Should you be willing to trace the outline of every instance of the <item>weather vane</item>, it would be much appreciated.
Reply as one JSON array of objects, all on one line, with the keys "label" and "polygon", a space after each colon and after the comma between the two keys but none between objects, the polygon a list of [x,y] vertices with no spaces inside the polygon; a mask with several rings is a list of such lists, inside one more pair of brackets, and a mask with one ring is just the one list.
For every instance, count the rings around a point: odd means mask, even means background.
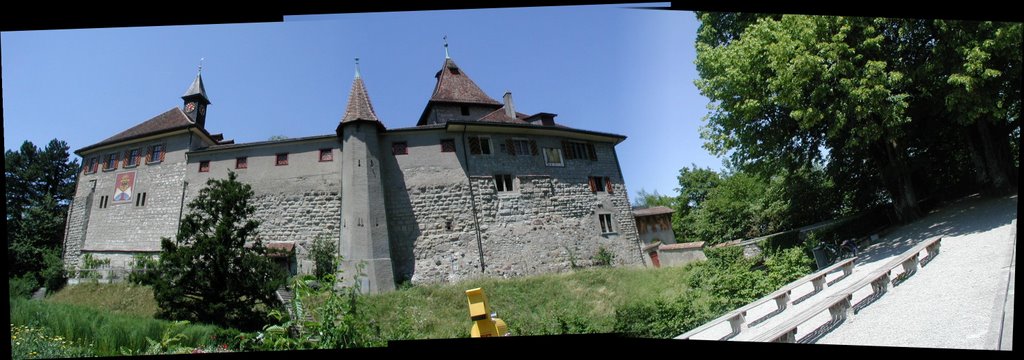
[{"label": "weather vane", "polygon": [[356,77],[360,77],[359,66],[359,58],[357,57],[353,59],[355,59],[355,75]]},{"label": "weather vane", "polygon": [[199,65],[199,73],[201,74],[202,69],[202,65],[204,58],[201,58]]},{"label": "weather vane", "polygon": [[448,50],[447,34],[443,37],[444,41],[445,55],[446,59],[448,59],[450,58]]}]

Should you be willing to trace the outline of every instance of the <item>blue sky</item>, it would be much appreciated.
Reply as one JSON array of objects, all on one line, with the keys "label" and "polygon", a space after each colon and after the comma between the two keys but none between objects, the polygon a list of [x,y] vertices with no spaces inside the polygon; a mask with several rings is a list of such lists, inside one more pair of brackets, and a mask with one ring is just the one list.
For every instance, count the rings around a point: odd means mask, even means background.
[{"label": "blue sky", "polygon": [[692,12],[626,8],[616,5],[345,14],[286,17],[282,23],[232,24],[5,32],[1,34],[5,149],[17,149],[25,139],[41,146],[53,138],[65,140],[75,150],[100,141],[182,103],[180,98],[195,76],[200,58],[204,58],[202,76],[212,103],[208,112],[207,129],[239,142],[263,141],[273,135],[297,137],[332,133],[344,111],[353,76],[353,58],[359,57],[361,71],[376,112],[388,128],[414,126],[430,95],[444,57],[442,37],[448,35],[451,57],[491,97],[499,100],[506,90],[512,91],[517,110],[526,113],[548,112],[559,114],[555,121],[576,128],[627,135],[617,150],[631,200],[640,189],[674,195],[679,168],[693,164],[720,170],[722,162],[702,148],[698,130],[709,103],[695,88],[694,44],[697,22]]}]

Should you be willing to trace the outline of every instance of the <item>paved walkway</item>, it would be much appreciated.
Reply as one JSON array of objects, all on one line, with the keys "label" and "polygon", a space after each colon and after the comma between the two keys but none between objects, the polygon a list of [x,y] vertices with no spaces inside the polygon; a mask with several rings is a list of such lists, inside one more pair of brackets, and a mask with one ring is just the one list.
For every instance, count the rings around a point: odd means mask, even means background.
[{"label": "paved walkway", "polygon": [[866,345],[970,349],[1009,350],[1012,345],[1012,328],[1017,206],[1017,195],[986,199],[968,197],[932,213],[921,220],[896,229],[862,251],[860,262],[866,270],[924,240],[939,236],[943,238],[939,256],[899,286],[890,289],[888,293],[861,310],[858,314],[816,341],[820,344]]}]

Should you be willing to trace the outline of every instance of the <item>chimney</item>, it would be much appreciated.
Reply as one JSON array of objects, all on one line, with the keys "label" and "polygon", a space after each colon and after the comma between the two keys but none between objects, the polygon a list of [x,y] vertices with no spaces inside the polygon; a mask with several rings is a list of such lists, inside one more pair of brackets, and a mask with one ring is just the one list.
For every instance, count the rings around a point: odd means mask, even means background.
[{"label": "chimney", "polygon": [[504,109],[506,115],[512,118],[516,118],[516,111],[515,111],[512,99],[512,95],[510,91],[506,91],[503,98],[504,100]]}]

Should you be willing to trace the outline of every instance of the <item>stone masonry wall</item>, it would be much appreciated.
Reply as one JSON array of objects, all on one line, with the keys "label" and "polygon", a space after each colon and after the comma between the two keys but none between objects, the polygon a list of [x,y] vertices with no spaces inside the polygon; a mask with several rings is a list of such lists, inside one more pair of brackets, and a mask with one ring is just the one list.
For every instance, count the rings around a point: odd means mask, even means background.
[{"label": "stone masonry wall", "polygon": [[76,195],[73,199],[69,211],[66,227],[66,231],[64,247],[64,260],[65,266],[77,267],[81,254],[81,249],[84,244],[87,222],[89,216],[92,184],[91,181],[85,184],[81,184],[78,186],[85,186],[85,195],[80,196]]},{"label": "stone masonry wall", "polygon": [[[601,246],[615,254],[616,264],[639,266],[643,264],[629,203],[616,164],[611,144],[597,144],[598,160],[567,160],[564,167],[545,167],[543,155],[511,156],[499,150],[506,137],[491,135],[494,146],[492,155],[464,155],[462,135],[435,131],[390,135],[381,146],[390,153],[390,142],[407,141],[409,155],[383,156],[388,190],[406,189],[406,192],[390,191],[387,204],[392,237],[392,249],[398,281],[431,282],[455,281],[480,275],[480,249],[482,245],[485,273],[504,277],[565,271],[575,265],[586,266],[593,264],[592,258]],[[613,193],[589,191],[588,176],[610,177],[613,186]],[[497,192],[493,174],[511,174],[514,178],[513,192]],[[602,234],[598,216],[610,213],[615,224],[612,233]],[[561,147],[561,138],[533,137],[539,147]],[[438,144],[442,138],[454,138],[457,148],[455,153],[442,153]],[[480,246],[472,212],[475,204],[480,231]]]},{"label": "stone masonry wall", "polygon": [[[144,157],[148,146],[161,143],[166,151],[162,162],[147,164],[144,158],[138,166],[126,168],[119,162],[116,169],[106,171],[101,169],[95,173],[80,175],[76,203],[89,203],[80,200],[87,196],[92,180],[96,181],[95,193],[90,205],[84,241],[81,246],[81,252],[95,253],[97,258],[110,258],[112,266],[130,267],[134,253],[152,253],[160,251],[160,237],[173,237],[176,232],[182,197],[182,187],[185,175],[185,155],[192,141],[196,141],[190,133],[179,133],[158,139],[124,144],[114,148],[95,151],[102,156],[114,152],[121,154],[130,149],[140,148]],[[116,204],[113,199],[117,174],[135,171],[135,181],[132,201]],[[108,196],[108,206],[100,208],[102,196]],[[145,193],[145,204],[134,201]],[[93,154],[84,154],[87,160]]]},{"label": "stone masonry wall", "polygon": [[[320,235],[336,241],[338,237],[341,211],[341,158],[340,145],[334,136],[326,136],[319,139],[292,142],[288,141],[211,151],[197,151],[190,154],[187,172],[189,181],[186,204],[194,198],[210,178],[227,179],[229,169],[238,175],[238,180],[251,185],[254,193],[251,204],[257,208],[253,218],[262,222],[258,232],[262,241],[295,241],[300,249],[307,248],[310,242]],[[330,149],[332,157],[331,161],[319,161],[320,149]],[[300,271],[307,271],[311,269],[303,254],[298,254]],[[288,165],[276,165],[276,155],[283,153],[288,153]],[[237,157],[246,157],[247,169],[236,169]],[[198,172],[202,161],[210,161],[210,172]]]}]

